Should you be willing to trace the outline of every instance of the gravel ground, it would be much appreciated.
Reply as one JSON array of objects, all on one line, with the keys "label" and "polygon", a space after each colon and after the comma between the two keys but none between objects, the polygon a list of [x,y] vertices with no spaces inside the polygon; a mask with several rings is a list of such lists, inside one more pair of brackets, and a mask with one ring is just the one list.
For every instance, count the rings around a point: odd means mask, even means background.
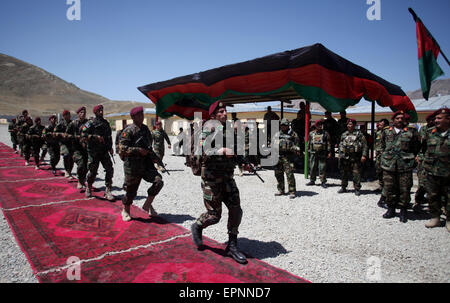
[{"label": "gravel ground", "polygon": [[[376,183],[363,183],[362,194],[359,198],[355,196],[350,182],[350,192],[338,195],[340,179],[328,179],[329,188],[325,189],[318,186],[306,187],[307,181],[302,174],[295,174],[298,198],[292,200],[287,197],[274,197],[276,182],[273,171],[266,170],[259,173],[266,182],[262,183],[257,177],[247,174],[239,178],[237,169],[235,178],[240,191],[241,203],[244,212],[239,235],[239,247],[247,254],[313,282],[450,282],[450,235],[445,228],[428,229],[423,226],[428,217],[419,217],[410,212],[407,224],[400,223],[398,217],[386,220],[381,217],[385,210],[376,206],[379,196],[372,193]],[[190,170],[184,166],[184,157],[171,156],[172,152],[167,149],[164,161],[170,171],[170,176],[163,174],[164,187],[153,204],[160,216],[171,222],[188,228],[205,209],[203,204],[199,177],[193,176]],[[15,240],[3,215],[0,224],[0,282],[36,282],[30,266]],[[220,242],[227,242],[226,228],[228,213],[224,205],[222,221],[204,230],[204,235]],[[123,170],[122,162],[116,154],[113,195],[122,196]],[[143,181],[134,205],[143,206],[149,184]],[[0,141],[11,145],[6,127],[2,125],[0,129]],[[103,181],[96,181],[94,186],[103,187]],[[99,168],[99,178],[104,179],[103,170]]]}]

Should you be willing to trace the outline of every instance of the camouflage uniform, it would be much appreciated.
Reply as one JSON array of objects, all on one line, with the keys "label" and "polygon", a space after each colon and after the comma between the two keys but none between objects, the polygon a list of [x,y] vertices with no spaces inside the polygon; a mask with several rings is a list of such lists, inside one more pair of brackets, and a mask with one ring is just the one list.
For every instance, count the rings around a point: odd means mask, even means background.
[{"label": "camouflage uniform", "polygon": [[13,148],[16,152],[17,148],[17,143],[18,145],[17,136],[17,123],[13,122],[10,122],[8,126],[8,131],[10,134],[11,141],[13,145]]},{"label": "camouflage uniform", "polygon": [[363,156],[367,158],[368,156],[368,149],[367,142],[363,134],[358,130],[354,130],[352,133],[348,130],[342,134],[341,139],[339,146],[339,156],[340,166],[342,178],[341,185],[342,189],[345,191],[348,185],[348,181],[350,174],[353,174],[353,183],[354,187],[357,192],[361,189],[361,176],[362,170],[361,159]]},{"label": "camouflage uniform", "polygon": [[[425,153],[420,150],[417,156],[418,160],[417,171],[418,182],[418,186],[417,190],[415,194],[415,203],[420,204],[424,204],[426,201],[424,196],[426,192],[426,183],[427,175],[426,171],[423,166],[424,154]],[[428,127],[425,125],[420,129],[419,134],[419,140],[422,144],[422,142],[425,137]]]},{"label": "camouflage uniform", "polygon": [[83,120],[78,119],[71,121],[67,127],[66,133],[72,136],[70,139],[71,141],[71,149],[73,152],[73,161],[77,166],[77,175],[79,184],[84,185],[86,178],[87,173],[88,157],[87,153],[86,148],[82,145],[80,135],[81,137],[81,129],[88,120],[86,119]]},{"label": "camouflage uniform", "polygon": [[[60,148],[60,152],[63,157],[63,161],[65,170],[66,172],[66,176],[72,175],[71,174],[74,165],[73,158],[73,151],[71,141],[71,139],[67,138],[60,138],[59,140]],[[62,119],[57,125],[54,132],[60,134],[66,134],[67,127],[70,122],[71,121],[68,122],[64,119]]]},{"label": "camouflage uniform", "polygon": [[168,145],[172,145],[171,144],[170,140],[167,134],[163,129],[159,130],[155,129],[152,133],[153,141],[153,149],[156,155],[162,160],[163,160],[164,155],[165,151],[165,147],[164,140],[166,141]]},{"label": "camouflage uniform", "polygon": [[[101,117],[97,117],[92,120],[90,120],[82,126],[81,132],[83,138],[87,139],[88,168],[87,182],[89,187],[94,183],[97,173],[100,162],[105,170],[105,184],[107,191],[111,191],[113,174],[114,172],[112,163],[109,152],[112,150],[112,131],[108,121]],[[104,139],[104,143],[98,142],[98,137],[102,137]]]},{"label": "camouflage uniform", "polygon": [[24,123],[23,122],[19,128],[19,131],[23,139],[22,140],[23,152],[26,162],[29,162],[30,157],[31,153],[32,144],[31,139],[28,134],[32,124]]},{"label": "camouflage uniform", "polygon": [[22,133],[22,128],[26,123],[25,119],[23,115],[19,115],[17,119],[16,126],[17,139],[20,151],[20,155],[23,156],[24,154],[24,149],[25,133]]},{"label": "camouflage uniform", "polygon": [[50,124],[50,125],[46,127],[43,131],[43,137],[45,138],[48,150],[50,157],[50,164],[51,168],[54,173],[56,172],[56,166],[58,163],[60,159],[60,147],[58,141],[53,135],[56,130],[56,125],[54,126]]},{"label": "camouflage uniform", "polygon": [[375,165],[376,173],[379,183],[381,189],[383,189],[383,171],[381,167],[381,156],[382,152],[381,139],[382,130],[378,130],[376,133],[375,143],[374,148],[376,154],[376,158]]},{"label": "camouflage uniform", "polygon": [[30,140],[32,151],[36,166],[39,166],[39,160],[40,160],[39,156],[40,150],[44,142],[44,141],[42,137],[43,131],[45,127],[41,125],[38,126],[37,124],[29,128],[28,135],[30,136]]},{"label": "camouflage uniform", "polygon": [[442,207],[445,207],[447,214],[447,221],[450,221],[450,137],[450,130],[448,130],[444,133],[438,131],[437,127],[431,127],[426,132],[422,140],[422,146],[424,147],[423,166],[427,174],[426,183],[425,185],[432,218],[440,217],[442,211]]},{"label": "camouflage uniform", "polygon": [[125,128],[122,132],[119,142],[119,155],[124,161],[124,168],[126,188],[123,189],[127,192],[126,193],[122,200],[123,205],[130,205],[133,203],[133,199],[136,197],[139,186],[142,179],[153,184],[147,191],[149,197],[154,197],[159,193],[163,186],[162,176],[157,171],[151,158],[147,156],[143,157],[140,153],[141,148],[151,148],[152,144],[152,138],[151,133],[147,126],[144,123],[140,128],[133,123]]},{"label": "camouflage uniform", "polygon": [[[294,158],[297,154],[301,153],[300,141],[296,133],[291,130],[284,132],[280,130],[278,138],[279,150],[279,159],[278,163],[275,167],[275,176],[277,180],[277,188],[279,193],[285,193],[284,173],[286,173],[288,185],[289,192],[291,196],[295,196],[296,192],[296,185],[294,173],[295,169],[294,164]],[[282,119],[281,125],[289,125],[287,119]],[[273,143],[277,145],[277,142]]]},{"label": "camouflage uniform", "polygon": [[319,174],[322,184],[326,183],[326,167],[327,157],[332,148],[330,135],[326,131],[322,129],[323,130],[315,130],[310,133],[309,136],[308,148],[310,160],[310,178],[311,182],[315,182],[316,178],[317,170],[319,171]]},{"label": "camouflage uniform", "polygon": [[[389,209],[395,208],[396,200],[402,209],[407,207],[410,201],[410,190],[413,184],[412,171],[414,167],[415,159],[420,147],[417,129],[413,127],[404,127],[397,135],[395,127],[391,126],[383,129],[381,137],[381,145],[382,151],[381,162],[381,166],[383,170],[383,180],[384,184],[383,191],[386,197],[386,203]],[[396,199],[397,192],[400,196]]]}]

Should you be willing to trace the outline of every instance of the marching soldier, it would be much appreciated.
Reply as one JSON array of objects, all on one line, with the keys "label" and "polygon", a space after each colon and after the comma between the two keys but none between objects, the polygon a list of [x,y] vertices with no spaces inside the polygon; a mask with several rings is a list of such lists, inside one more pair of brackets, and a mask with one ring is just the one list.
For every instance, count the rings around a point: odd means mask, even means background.
[{"label": "marching soldier", "polygon": [[368,156],[368,148],[366,140],[364,136],[360,131],[355,129],[357,122],[353,119],[348,119],[347,124],[347,130],[342,134],[339,146],[339,161],[342,177],[341,188],[337,193],[344,193],[347,191],[348,181],[350,174],[353,173],[353,183],[355,190],[355,195],[360,196],[361,183],[362,163],[364,163]]},{"label": "marching soldier", "polygon": [[67,135],[70,139],[73,153],[73,162],[77,164],[78,189],[82,190],[85,186],[87,172],[87,168],[88,156],[86,148],[83,144],[81,137],[81,129],[88,120],[86,118],[86,108],[83,106],[78,109],[77,112],[78,118],[70,122],[68,126],[66,131]]},{"label": "marching soldier", "polygon": [[28,112],[27,110],[23,110],[21,115],[18,116],[17,121],[16,130],[17,128],[17,136],[19,147],[20,152],[20,156],[24,156],[24,145],[25,137],[26,133],[24,133],[21,131],[23,126],[27,125],[26,124],[26,121],[28,117]]},{"label": "marching soldier", "polygon": [[87,185],[86,192],[86,197],[91,197],[92,193],[92,186],[96,177],[99,165],[101,163],[106,172],[105,175],[105,198],[110,201],[116,200],[112,194],[112,180],[114,172],[111,157],[113,157],[112,138],[112,131],[108,121],[103,118],[103,105],[96,105],[93,110],[95,116],[94,120],[90,120],[82,127],[81,131],[83,139],[87,141],[88,165]]},{"label": "marching soldier", "polygon": [[285,194],[285,190],[284,175],[286,173],[288,185],[289,195],[290,200],[296,198],[296,185],[294,173],[295,169],[294,164],[294,157],[301,153],[300,143],[297,134],[290,129],[289,122],[285,117],[281,121],[280,130],[278,138],[279,150],[279,159],[278,163],[275,167],[275,176],[277,180],[277,187],[278,191],[274,196],[280,196]]},{"label": "marching soldier", "polygon": [[380,199],[377,204],[380,207],[384,208],[385,204],[386,198],[383,192],[383,171],[381,167],[381,156],[382,152],[381,143],[381,136],[382,132],[385,127],[389,126],[389,121],[386,119],[381,119],[377,124],[377,129],[374,148],[376,155],[375,167],[378,180],[380,186],[376,191],[380,193],[381,195]]},{"label": "marching soldier", "polygon": [[[423,166],[424,153],[421,149],[418,154],[416,159],[418,164],[417,167],[418,187],[415,194],[415,202],[413,206],[414,212],[418,213],[422,212],[422,205],[426,203],[425,195],[426,193],[426,183],[427,173]],[[434,112],[426,117],[427,124],[422,127],[419,132],[419,139],[421,143],[426,134],[427,130],[434,126]]]},{"label": "marching soldier", "polygon": [[[237,163],[243,165],[242,158],[236,156],[234,151],[225,147],[219,148],[213,147],[212,150],[204,150],[201,162],[201,171],[203,198],[207,211],[204,213],[192,224],[191,229],[194,243],[200,250],[203,246],[202,235],[202,231],[209,226],[216,224],[220,221],[222,214],[222,201],[228,209],[228,222],[227,226],[229,239],[225,252],[237,262],[243,264],[247,262],[245,255],[238,250],[237,243],[237,236],[243,213],[240,204],[239,191],[234,179],[234,170]],[[218,100],[209,107],[209,115],[210,119],[220,123],[219,128],[224,130],[227,119],[226,105]],[[203,145],[210,140],[214,141],[213,137],[216,131],[204,129],[201,135],[201,141]],[[250,169],[247,165],[245,169]]]},{"label": "marching soldier", "polygon": [[25,159],[25,166],[28,166],[31,153],[32,143],[29,133],[30,128],[33,126],[33,122],[31,118],[32,117],[27,116],[25,121],[26,122],[21,125],[20,130],[21,135],[22,133],[23,141],[23,152]]},{"label": "marching soldier", "polygon": [[[165,142],[163,141],[166,141],[168,145],[168,148],[171,149],[171,143],[169,138],[166,132],[162,129],[162,125],[161,121],[159,121],[155,123],[155,128],[153,132],[152,131],[153,145],[153,149],[156,154],[161,160],[162,162],[165,152]],[[157,168],[160,169],[159,165],[157,165]]]},{"label": "marching soldier", "polygon": [[56,125],[57,127],[56,122],[57,118],[56,115],[53,115],[49,117],[50,125],[46,127],[43,131],[43,137],[45,138],[50,158],[50,164],[52,171],[52,172],[56,177],[56,166],[58,163],[60,159],[60,147],[58,141],[59,140],[55,137]]},{"label": "marching soldier", "polygon": [[308,149],[310,157],[310,182],[305,185],[310,186],[315,185],[316,175],[318,169],[321,182],[321,186],[326,189],[326,160],[331,158],[331,150],[332,148],[330,135],[323,128],[323,120],[319,120],[315,122],[316,129],[310,133],[309,138]]},{"label": "marching soldier", "polygon": [[63,161],[65,172],[65,177],[73,180],[72,171],[74,165],[73,158],[73,151],[71,142],[70,138],[66,135],[66,131],[68,126],[71,121],[71,115],[68,110],[64,110],[62,114],[63,118],[57,125],[55,131],[55,137],[58,138],[60,146],[60,152],[63,157]]},{"label": "marching soldier", "polygon": [[33,155],[35,161],[36,169],[40,169],[40,157],[39,159],[40,150],[43,144],[43,136],[42,138],[43,131],[45,127],[41,125],[41,118],[36,116],[35,120],[35,124],[29,129],[28,134],[30,139]]},{"label": "marching soldier", "polygon": [[415,158],[420,149],[418,132],[416,128],[407,126],[407,114],[402,111],[397,111],[392,117],[393,125],[385,128],[382,133],[381,140],[382,155],[381,158],[381,166],[383,170],[383,190],[386,197],[386,202],[388,209],[383,218],[391,218],[395,216],[395,210],[397,202],[400,209],[400,222],[407,223],[407,210],[410,200],[410,190],[413,184],[412,171],[414,167]]},{"label": "marching soldier", "polygon": [[154,165],[154,157],[157,157],[152,150],[152,139],[151,132],[145,124],[143,124],[144,119],[143,106],[131,109],[130,113],[133,123],[125,128],[122,132],[119,143],[119,153],[124,162],[125,184],[124,190],[127,192],[122,199],[123,206],[122,217],[123,221],[131,221],[130,209],[134,199],[136,196],[142,178],[153,185],[147,190],[148,196],[142,208],[152,216],[158,216],[152,205],[155,198],[162,188],[164,184],[161,176],[156,169]]},{"label": "marching soldier", "polygon": [[426,188],[432,219],[424,225],[428,228],[432,228],[440,226],[440,216],[444,207],[446,211],[446,228],[450,233],[450,165],[449,167],[450,159],[450,109],[443,108],[435,112],[435,126],[428,128],[422,141],[422,147],[425,153],[423,163],[424,168],[427,174],[426,184]]},{"label": "marching soldier", "polygon": [[9,123],[8,127],[8,131],[10,134],[11,141],[13,145],[13,150],[14,148],[15,153],[19,153],[17,151],[18,140],[17,142],[17,125],[16,120],[14,117],[10,123]]}]

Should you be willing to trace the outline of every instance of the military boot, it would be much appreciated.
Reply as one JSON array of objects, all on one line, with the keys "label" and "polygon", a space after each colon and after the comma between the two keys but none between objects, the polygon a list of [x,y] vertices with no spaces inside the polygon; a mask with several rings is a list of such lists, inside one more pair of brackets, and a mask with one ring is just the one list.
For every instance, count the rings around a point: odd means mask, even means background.
[{"label": "military boot", "polygon": [[203,245],[202,236],[202,232],[203,228],[200,225],[195,222],[191,225],[191,230],[194,244],[196,245],[199,250]]},{"label": "military boot", "polygon": [[322,188],[326,189],[327,187],[326,182],[322,182],[321,185]]},{"label": "military boot", "polygon": [[289,196],[290,199],[295,199],[296,197],[296,193],[290,193]]},{"label": "military boot", "polygon": [[[435,217],[433,218],[425,224],[425,227],[429,228],[440,227],[441,225],[440,221],[440,217]],[[447,222],[448,224],[448,221]]]},{"label": "military boot", "polygon": [[448,218],[446,221],[446,227],[448,232],[450,232],[450,221]]},{"label": "military boot", "polygon": [[92,184],[89,184],[88,182],[85,193],[86,198],[91,198],[92,196]]},{"label": "military boot", "polygon": [[280,191],[278,191],[278,192],[273,195],[276,196],[281,196],[285,195],[285,193]]},{"label": "military boot", "polygon": [[360,190],[355,190],[355,194],[356,196],[360,196],[361,194]]},{"label": "military boot", "polygon": [[111,190],[111,186],[107,186],[105,192],[104,197],[109,201],[115,201],[115,197],[112,195]]},{"label": "military boot", "polygon": [[80,182],[79,180],[77,187],[78,190],[82,190],[84,186],[83,182]]},{"label": "military boot", "polygon": [[396,214],[395,207],[388,207],[387,213],[383,214],[383,218],[387,219],[395,217]]},{"label": "military boot", "polygon": [[237,247],[237,235],[231,234],[229,234],[229,239],[228,244],[225,250],[228,256],[230,256],[237,262],[241,264],[243,264],[247,263],[247,260],[244,254],[239,251]]},{"label": "military boot", "polygon": [[347,192],[346,188],[341,188],[338,192],[339,194]]},{"label": "military boot", "polygon": [[315,185],[315,181],[311,181],[307,183],[306,186],[311,186]]},{"label": "military boot", "polygon": [[152,204],[155,197],[153,196],[148,196],[142,208],[152,216],[157,216],[158,214],[153,207]]},{"label": "military boot", "polygon": [[386,197],[382,195],[381,196],[377,204],[378,207],[382,208],[386,208],[386,202],[385,204],[386,198]]},{"label": "military boot", "polygon": [[400,222],[405,223],[407,222],[407,209],[406,207],[402,207],[400,211]]},{"label": "military boot", "polygon": [[130,210],[131,206],[129,205],[125,205],[123,209],[121,215],[122,213],[122,217],[123,221],[127,222],[131,221]]}]

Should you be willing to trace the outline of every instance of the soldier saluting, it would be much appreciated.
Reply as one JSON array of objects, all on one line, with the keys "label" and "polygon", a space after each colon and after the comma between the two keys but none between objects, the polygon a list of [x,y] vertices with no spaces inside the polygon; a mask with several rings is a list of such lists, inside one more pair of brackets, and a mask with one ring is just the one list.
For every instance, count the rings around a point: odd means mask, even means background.
[{"label": "soldier saluting", "polygon": [[124,221],[131,221],[130,209],[142,179],[153,184],[147,191],[148,196],[142,208],[153,216],[156,216],[157,214],[152,205],[154,199],[164,185],[162,177],[155,168],[154,164],[155,156],[152,149],[152,137],[149,128],[143,123],[144,119],[143,106],[131,109],[130,113],[133,123],[125,128],[122,132],[119,143],[119,155],[124,162],[125,184],[124,189],[126,193],[122,199],[123,206],[122,217]]},{"label": "soldier saluting", "polygon": [[[383,188],[386,198],[386,202],[388,209],[383,218],[391,218],[395,216],[396,203],[398,200],[398,207],[400,207],[400,222],[407,223],[407,208],[410,202],[410,191],[413,184],[412,171],[414,167],[415,158],[420,148],[417,129],[413,127],[409,127],[406,121],[409,117],[404,111],[398,111],[392,116],[393,126],[389,126],[384,129],[381,135],[381,147],[382,151],[381,162],[381,167],[383,170]],[[396,199],[397,192],[399,193],[399,197]]]},{"label": "soldier saluting", "polygon": [[442,108],[435,112],[434,127],[428,128],[422,141],[422,147],[424,152],[423,165],[427,174],[426,183],[426,188],[432,219],[424,226],[431,228],[440,226],[440,216],[442,212],[442,207],[446,208],[446,228],[450,233],[450,129],[450,109],[446,108]]}]

